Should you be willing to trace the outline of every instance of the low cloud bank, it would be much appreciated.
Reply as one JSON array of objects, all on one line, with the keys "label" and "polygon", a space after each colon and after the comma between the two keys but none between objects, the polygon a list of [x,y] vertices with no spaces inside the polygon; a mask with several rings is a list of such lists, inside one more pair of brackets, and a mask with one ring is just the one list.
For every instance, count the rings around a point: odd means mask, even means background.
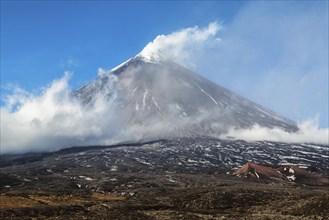
[{"label": "low cloud bank", "polygon": [[329,128],[319,128],[318,117],[314,119],[308,120],[301,122],[297,124],[299,129],[297,132],[293,133],[288,132],[278,128],[274,128],[270,129],[270,128],[261,127],[257,124],[252,127],[248,129],[236,129],[232,128],[225,134],[220,136],[223,138],[231,137],[248,141],[260,141],[264,140],[271,141],[293,143],[313,143],[329,145]]}]

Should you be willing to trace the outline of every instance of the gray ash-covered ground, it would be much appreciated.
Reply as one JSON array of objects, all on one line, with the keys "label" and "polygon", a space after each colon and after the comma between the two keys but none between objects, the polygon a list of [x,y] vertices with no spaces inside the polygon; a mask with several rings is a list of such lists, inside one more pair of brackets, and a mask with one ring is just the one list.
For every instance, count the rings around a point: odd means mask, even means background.
[{"label": "gray ash-covered ground", "polygon": [[310,186],[284,181],[238,178],[231,175],[234,170],[249,161],[270,165],[289,164],[298,165],[318,175],[329,176],[329,147],[325,145],[303,144],[291,144],[271,142],[249,142],[233,140],[222,140],[207,138],[179,138],[181,139],[151,141],[145,143],[123,144],[111,146],[101,146],[72,148],[50,153],[33,153],[25,155],[1,155],[0,181],[1,193],[0,201],[1,219],[59,218],[90,219],[235,219],[328,219],[329,195],[329,187]]}]

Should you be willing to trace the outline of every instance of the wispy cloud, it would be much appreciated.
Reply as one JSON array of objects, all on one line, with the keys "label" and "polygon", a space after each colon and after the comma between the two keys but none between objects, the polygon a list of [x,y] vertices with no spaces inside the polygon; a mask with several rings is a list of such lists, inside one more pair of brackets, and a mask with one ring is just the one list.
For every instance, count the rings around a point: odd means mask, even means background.
[{"label": "wispy cloud", "polygon": [[320,115],[319,125],[324,128],[329,126],[328,106],[329,92],[328,83],[329,79],[328,60],[328,2],[266,2],[248,2],[236,15],[231,23],[219,22],[210,23],[207,27],[192,27],[179,30],[170,34],[160,35],[145,47],[141,54],[149,55],[160,54],[165,57],[181,64],[189,68],[211,80],[296,121],[300,121]]},{"label": "wispy cloud", "polygon": [[288,117],[296,121],[320,115],[320,127],[329,127],[328,108],[328,83],[329,79],[328,64],[328,2],[285,2],[281,1],[271,2],[261,2],[255,1],[247,3],[230,23],[223,22],[223,27],[220,33],[221,43],[216,46],[195,53],[192,57],[195,71],[220,84]]},{"label": "wispy cloud", "polygon": [[99,67],[98,70],[98,76],[102,76],[110,73],[110,70],[102,69],[104,68]]},{"label": "wispy cloud", "polygon": [[80,61],[78,59],[74,58],[71,56],[70,55],[67,59],[63,59],[61,60],[59,65],[60,67],[61,68],[65,70],[71,70],[75,68],[80,66]]},{"label": "wispy cloud", "polygon": [[263,140],[280,142],[295,143],[315,143],[329,145],[329,128],[319,128],[318,118],[308,120],[304,121],[298,123],[299,130],[297,132],[293,133],[285,131],[279,128],[268,128],[262,127],[256,124],[252,127],[248,129],[244,129],[234,128],[230,129],[227,133],[220,136],[222,138],[232,137],[238,139],[250,141],[263,141]]}]

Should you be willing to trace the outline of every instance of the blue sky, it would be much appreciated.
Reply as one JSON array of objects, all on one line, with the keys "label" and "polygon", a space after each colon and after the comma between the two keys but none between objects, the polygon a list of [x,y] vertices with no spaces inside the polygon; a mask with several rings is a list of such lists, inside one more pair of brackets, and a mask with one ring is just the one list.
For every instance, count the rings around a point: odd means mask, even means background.
[{"label": "blue sky", "polygon": [[98,68],[110,69],[138,53],[159,34],[169,34],[175,31],[194,26],[205,27],[212,22],[218,22],[222,27],[217,34],[222,43],[217,47],[205,46],[193,59],[193,70],[211,80],[296,121],[301,121],[320,116],[320,127],[328,127],[328,1],[277,2],[207,1],[186,1],[182,2],[168,1],[155,2],[147,1],[108,2],[102,1],[1,1],[1,87],[2,95],[6,93],[9,85],[17,85],[29,91],[35,91],[50,84],[52,80],[62,77],[66,70],[74,72],[69,84],[73,89],[83,85],[96,78]]},{"label": "blue sky", "polygon": [[[142,50],[145,45],[159,34],[166,34],[181,28],[197,25],[203,26],[214,20],[222,19],[219,14],[229,21],[233,13],[242,5],[235,3],[217,5],[211,2],[202,3],[180,2],[137,2],[71,1],[49,1],[9,1],[1,3],[1,68],[2,84],[11,83],[18,83],[25,88],[30,89],[47,84],[56,77],[62,75],[64,70],[74,70],[75,74],[72,80],[74,86],[85,83],[94,78],[98,67],[110,68],[119,64]],[[207,11],[207,16],[204,16],[203,11]]]}]

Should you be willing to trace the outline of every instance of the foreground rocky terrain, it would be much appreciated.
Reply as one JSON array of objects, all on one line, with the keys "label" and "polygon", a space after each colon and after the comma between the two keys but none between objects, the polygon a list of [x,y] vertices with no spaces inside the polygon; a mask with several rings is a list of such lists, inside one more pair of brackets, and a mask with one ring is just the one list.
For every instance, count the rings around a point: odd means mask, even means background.
[{"label": "foreground rocky terrain", "polygon": [[[110,146],[75,147],[51,153],[33,153],[22,155],[2,155],[0,166],[0,205],[1,219],[27,219],[36,218],[59,219],[214,219],[329,219],[329,189],[326,183],[329,170],[329,153],[327,145],[291,144],[268,142],[249,142],[234,140],[222,140],[207,138],[181,138],[179,139],[150,141],[143,143],[128,143]],[[271,165],[278,165],[283,167],[289,164],[296,170],[300,169],[315,178],[323,179],[321,187],[316,181],[298,182],[293,179],[275,178],[249,178],[243,173],[238,177],[232,175],[248,161]],[[243,170],[262,176],[267,169],[262,165],[249,163],[248,168]]]}]

